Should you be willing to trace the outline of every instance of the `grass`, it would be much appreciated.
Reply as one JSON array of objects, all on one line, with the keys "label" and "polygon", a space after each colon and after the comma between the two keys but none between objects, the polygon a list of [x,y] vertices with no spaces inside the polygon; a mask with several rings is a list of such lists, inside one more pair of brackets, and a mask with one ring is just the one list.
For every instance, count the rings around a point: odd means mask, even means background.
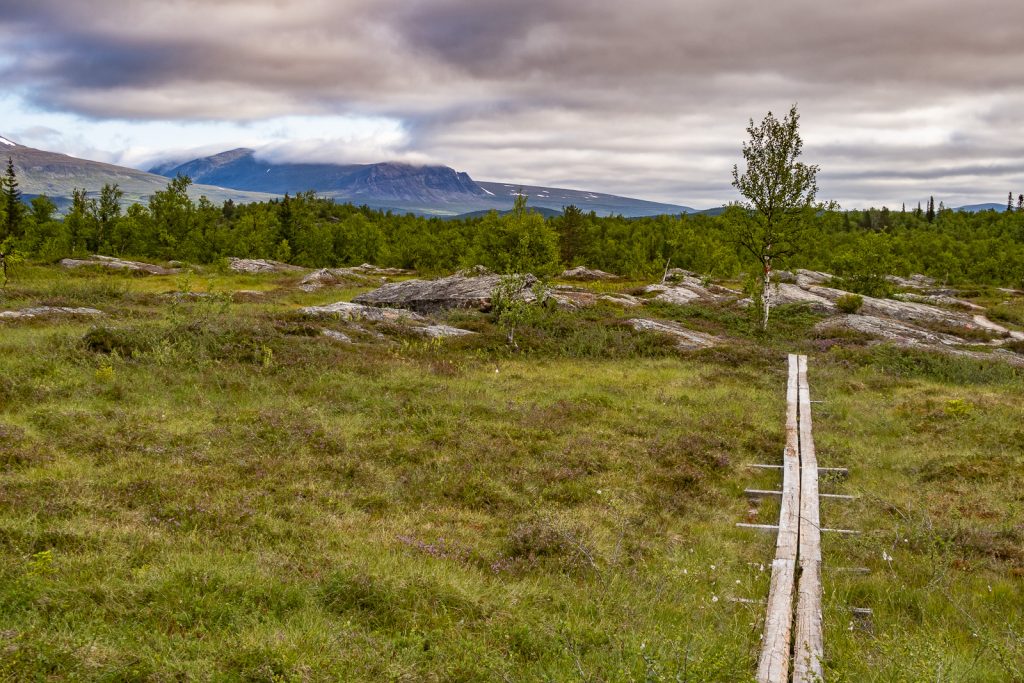
[{"label": "grass", "polygon": [[[826,567],[869,567],[870,575],[825,571],[827,676],[838,681],[984,681],[1020,679],[1024,660],[1023,433],[1019,417],[1020,371],[1002,364],[809,338],[816,316],[781,308],[775,333],[760,336],[741,311],[720,307],[650,306],[643,312],[739,339],[723,348],[682,355],[659,337],[636,333],[618,322],[637,313],[609,305],[574,313],[542,311],[517,334],[523,351],[511,354],[488,316],[461,312],[448,318],[479,335],[429,344],[387,325],[367,326],[366,344],[340,345],[315,333],[329,323],[296,315],[298,305],[349,298],[351,290],[294,291],[295,277],[213,275],[208,290],[225,296],[172,303],[161,293],[183,289],[174,278],[137,278],[32,268],[9,287],[4,309],[59,296],[70,305],[93,305],[109,313],[102,322],[59,318],[0,324],[0,674],[3,680],[134,680],[749,681],[757,657],[764,607],[731,599],[765,597],[773,540],[735,528],[736,521],[772,522],[778,506],[749,507],[741,490],[778,486],[772,475],[750,473],[744,462],[778,462],[784,437],[785,350],[809,351],[819,460],[852,468],[851,480],[822,489],[861,494],[856,504],[824,503],[824,523],[864,530],[855,540],[825,536]],[[853,622],[849,607],[873,608],[870,631]],[[236,289],[264,289],[265,296],[242,302],[229,294]]]}]

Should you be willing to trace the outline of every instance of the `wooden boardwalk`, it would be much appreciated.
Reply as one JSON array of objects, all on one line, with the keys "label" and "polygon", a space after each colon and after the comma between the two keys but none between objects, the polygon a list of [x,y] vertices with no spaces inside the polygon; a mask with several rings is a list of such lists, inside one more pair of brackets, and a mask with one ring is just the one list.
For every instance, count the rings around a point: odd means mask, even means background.
[{"label": "wooden boardwalk", "polygon": [[813,440],[806,356],[790,354],[787,389],[786,442],[783,455],[781,503],[775,557],[773,561],[762,645],[756,676],[758,683],[787,683],[790,679],[795,683],[806,683],[823,680],[823,635],[820,538],[821,532],[818,485],[818,464]]}]

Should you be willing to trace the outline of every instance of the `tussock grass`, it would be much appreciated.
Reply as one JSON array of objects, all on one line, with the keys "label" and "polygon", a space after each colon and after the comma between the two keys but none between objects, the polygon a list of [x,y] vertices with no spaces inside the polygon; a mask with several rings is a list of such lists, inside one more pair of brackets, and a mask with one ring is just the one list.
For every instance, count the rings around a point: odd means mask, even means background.
[{"label": "tussock grass", "polygon": [[[458,311],[447,322],[476,330],[478,336],[429,343],[388,325],[368,325],[359,345],[338,345],[317,332],[336,323],[307,320],[292,313],[305,296],[283,290],[259,304],[215,297],[173,302],[154,294],[174,288],[171,279],[88,276],[110,314],[102,322],[56,321],[2,325],[0,334],[0,678],[12,680],[460,680],[749,681],[756,660],[764,607],[729,600],[765,596],[773,539],[734,528],[737,521],[773,522],[778,503],[747,504],[742,489],[777,487],[776,474],[749,472],[747,462],[779,462],[783,441],[785,349],[809,347],[816,436],[821,464],[850,466],[849,483],[825,482],[822,489],[860,493],[856,504],[824,503],[825,524],[863,529],[860,538],[825,537],[826,567],[868,566],[869,576],[825,571],[828,680],[1012,680],[1020,673],[1024,607],[1021,503],[1024,439],[1019,417],[1020,375],[1005,365],[861,345],[845,338],[818,352],[809,333],[816,316],[780,308],[778,331],[766,337],[747,327],[742,311],[713,307],[653,307],[653,313],[741,340],[699,353],[679,353],[656,336],[640,335],[616,322],[631,313],[607,306],[576,313],[542,310],[517,333],[523,351],[511,354],[488,316]],[[39,269],[23,284],[28,303],[54,292],[55,270]],[[851,621],[850,605],[875,610],[870,633]]]}]

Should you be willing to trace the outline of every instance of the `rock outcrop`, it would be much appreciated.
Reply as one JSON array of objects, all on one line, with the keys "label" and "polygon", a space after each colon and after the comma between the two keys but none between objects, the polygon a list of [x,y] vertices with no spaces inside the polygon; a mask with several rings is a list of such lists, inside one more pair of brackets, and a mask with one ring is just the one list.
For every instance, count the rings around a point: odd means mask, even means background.
[{"label": "rock outcrop", "polygon": [[698,349],[712,347],[719,343],[720,339],[708,334],[687,329],[678,323],[672,321],[635,318],[626,321],[634,330],[654,332],[667,335],[675,339],[677,347],[681,349]]},{"label": "rock outcrop", "polygon": [[832,280],[833,276],[828,273],[803,269],[797,269],[795,272],[795,282],[798,286],[811,285],[818,285],[826,283]]},{"label": "rock outcrop", "polygon": [[[968,329],[977,329],[981,326],[974,322],[971,316],[925,304],[913,302],[862,296],[863,303],[859,312],[868,315],[894,318],[905,322],[943,325],[961,327]],[[803,287],[805,291],[833,302],[850,292],[821,286],[808,285]]]},{"label": "rock outcrop", "polygon": [[[373,291],[361,294],[353,299],[354,303],[382,307],[398,307],[426,313],[449,309],[475,309],[486,311],[490,309],[492,294],[502,277],[496,274],[468,274],[464,272],[435,280],[416,279],[386,284]],[[538,279],[532,275],[526,275],[519,296],[528,301],[536,300],[532,289]]]},{"label": "rock outcrop", "polygon": [[148,263],[124,260],[118,258],[99,255],[94,255],[84,259],[74,259],[70,258],[62,259],[59,263],[62,267],[70,269],[82,267],[97,267],[153,275],[168,275],[180,273],[182,269],[176,268],[168,268]]},{"label": "rock outcrop", "polygon": [[39,317],[60,316],[100,316],[105,314],[97,309],[82,307],[79,308],[65,307],[39,306],[17,310],[5,311],[0,312],[0,319],[9,320],[30,319]]},{"label": "rock outcrop", "polygon": [[432,339],[465,336],[477,334],[475,332],[459,328],[439,324],[410,328],[413,332]]},{"label": "rock outcrop", "polygon": [[604,301],[628,308],[632,308],[640,306],[644,304],[644,300],[628,294],[618,293],[601,294],[598,298],[599,301]]},{"label": "rock outcrop", "polygon": [[649,285],[643,289],[644,293],[657,293],[653,300],[676,304],[687,304],[699,300],[722,301],[732,298],[738,298],[741,294],[727,288],[706,282],[684,271],[680,271],[675,278],[665,283]]},{"label": "rock outcrop", "polygon": [[272,260],[260,259],[245,259],[230,257],[228,260],[228,268],[235,272],[260,274],[267,273],[303,272],[305,269],[300,267]]},{"label": "rock outcrop", "polygon": [[926,330],[894,320],[870,315],[850,314],[820,321],[815,328],[820,333],[839,328],[851,329],[879,339],[906,346],[924,345],[929,346],[939,345],[954,346],[968,344],[966,340],[952,335]]},{"label": "rock outcrop", "polygon": [[583,266],[579,266],[574,268],[563,271],[559,276],[559,279],[585,281],[596,281],[618,279],[619,276],[596,269],[590,269]]},{"label": "rock outcrop", "polygon": [[396,308],[386,308],[370,306],[347,302],[337,302],[332,304],[321,306],[313,306],[301,308],[300,312],[306,315],[319,317],[330,316],[352,321],[391,322],[427,322],[426,318],[412,311]]}]

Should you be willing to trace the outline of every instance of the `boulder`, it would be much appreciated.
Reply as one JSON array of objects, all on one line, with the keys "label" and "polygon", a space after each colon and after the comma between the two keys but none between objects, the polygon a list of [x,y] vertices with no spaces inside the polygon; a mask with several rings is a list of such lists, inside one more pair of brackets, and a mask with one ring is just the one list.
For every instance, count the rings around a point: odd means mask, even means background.
[{"label": "boulder", "polygon": [[300,281],[299,289],[308,292],[315,291],[325,286],[331,286],[347,284],[359,286],[369,283],[369,276],[354,272],[354,269],[341,268],[335,269],[324,268],[309,273]]},{"label": "boulder", "polygon": [[[424,313],[448,309],[475,309],[486,311],[490,309],[493,291],[501,279],[499,275],[490,273],[483,268],[483,274],[474,274],[481,270],[463,271],[454,275],[434,280],[415,279],[386,284],[375,290],[361,294],[353,299],[355,303],[381,307],[401,307]],[[528,274],[518,295],[525,301],[535,301],[532,289],[538,278]]]},{"label": "boulder", "polygon": [[97,316],[104,315],[104,312],[91,308],[80,308],[62,307],[40,306],[16,310],[0,312],[0,319],[11,320],[28,319],[58,315],[75,316]]},{"label": "boulder", "polygon": [[344,333],[339,331],[328,329],[322,330],[322,335],[332,340],[344,343],[352,343],[352,339]]},{"label": "boulder", "polygon": [[655,332],[671,336],[676,340],[678,349],[698,349],[712,347],[719,343],[720,339],[708,334],[687,329],[678,323],[672,321],[636,318],[625,321],[635,330]]},{"label": "boulder", "polygon": [[338,302],[329,305],[304,307],[300,309],[301,313],[311,316],[333,316],[345,320],[362,320],[374,322],[427,322],[426,318],[412,311],[395,308],[383,308],[347,302]]},{"label": "boulder", "polygon": [[306,269],[300,267],[272,260],[258,259],[243,259],[231,257],[228,260],[228,268],[233,271],[244,273],[273,273],[296,272],[302,272]]},{"label": "boulder", "polygon": [[566,270],[559,275],[559,279],[585,281],[595,281],[617,279],[619,276],[596,269],[589,269],[583,266],[579,266],[574,268]]},{"label": "boulder", "polygon": [[93,255],[86,259],[74,259],[70,258],[62,259],[59,263],[62,267],[71,269],[90,266],[155,275],[168,275],[180,273],[180,268],[166,268],[156,265],[142,262],[130,261],[117,258],[99,255]]}]

